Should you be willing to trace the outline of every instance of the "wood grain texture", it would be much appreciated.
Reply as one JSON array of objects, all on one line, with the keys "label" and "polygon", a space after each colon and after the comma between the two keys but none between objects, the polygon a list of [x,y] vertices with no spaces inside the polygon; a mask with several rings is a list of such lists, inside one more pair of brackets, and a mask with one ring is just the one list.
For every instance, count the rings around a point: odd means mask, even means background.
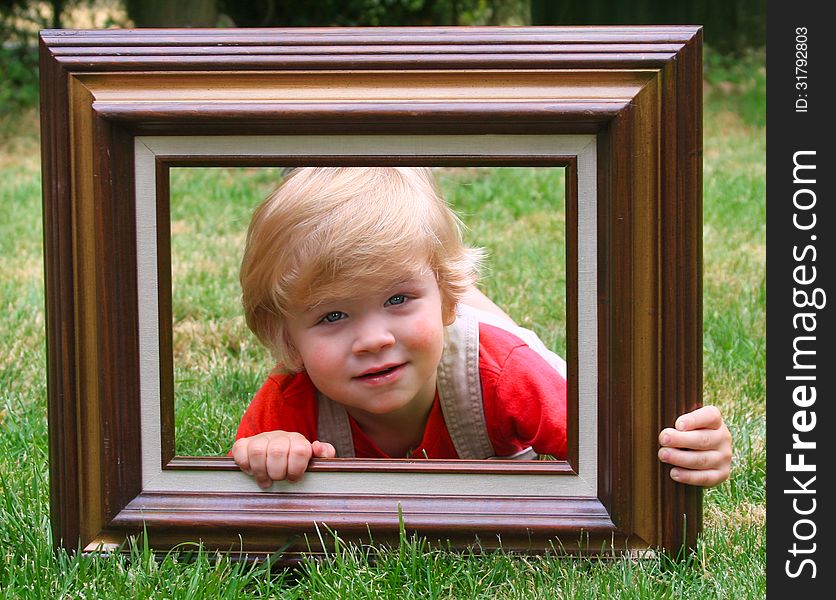
[{"label": "wood grain texture", "polygon": [[[661,351],[665,359],[661,372],[662,397],[672,399],[661,404],[661,427],[673,426],[677,416],[698,407],[702,404],[702,166],[702,30],[685,44],[672,66],[661,73],[666,98],[677,99],[662,104],[662,120],[664,152],[671,151],[677,160],[665,161],[661,166],[662,196],[660,205],[661,243],[665,257],[661,267],[662,314]],[[702,527],[702,490],[676,484],[669,478],[669,467],[663,467],[661,479],[662,529],[666,548],[679,548],[680,544],[694,539]]]},{"label": "wood grain texture", "polygon": [[[117,532],[104,531],[100,540],[118,539],[120,530],[139,532],[145,526],[154,547],[169,548],[179,541],[198,534],[207,548],[238,551],[242,548],[252,559],[273,552],[278,546],[289,545],[282,558],[286,562],[294,562],[303,554],[320,554],[329,549],[329,540],[335,530],[343,541],[370,543],[370,533],[375,544],[397,544],[402,524],[407,534],[418,533],[432,542],[452,543],[453,547],[492,550],[500,547],[533,553],[553,550],[594,555],[604,549],[646,547],[647,541],[613,534],[614,525],[600,504],[592,500],[542,499],[507,497],[474,499],[469,497],[421,495],[411,496],[360,496],[344,498],[331,495],[287,494],[240,494],[232,495],[143,493],[133,500],[111,524]],[[222,532],[231,528],[241,533],[241,540],[232,540]],[[473,532],[492,531],[494,535],[476,538]]]},{"label": "wood grain texture", "polygon": [[[51,508],[55,545],[73,549],[118,542],[145,525],[156,548],[199,537],[216,548],[237,548],[242,534],[245,552],[265,554],[322,522],[356,538],[396,539],[400,501],[408,529],[464,547],[501,536],[504,548],[541,552],[557,536],[568,549],[591,551],[576,544],[582,530],[594,541],[613,540],[623,548],[659,546],[670,552],[693,547],[701,525],[701,491],[673,483],[656,457],[656,433],[701,401],[701,117],[701,30],[693,27],[525,28],[47,31],[41,34],[41,75]],[[136,254],[132,138],[149,133],[165,135],[495,134],[596,133],[598,151],[598,498],[457,497],[422,495],[395,498],[355,495],[143,493],[140,460]],[[571,469],[578,428],[572,422],[569,462],[529,466],[435,462],[427,468],[436,472],[471,473],[532,469],[554,478]],[[416,468],[396,461],[333,463],[317,461],[312,470],[402,471]],[[158,201],[165,201],[167,166],[194,163],[194,157],[161,157],[157,175]],[[569,164],[567,221],[573,220],[573,170],[567,157],[543,156],[534,161]],[[173,468],[229,468],[229,460],[192,465],[168,454],[160,460]],[[215,164],[278,164],[274,157],[220,157]],[[348,156],[340,164],[381,164],[380,157]],[[428,158],[391,157],[389,164],[437,164]],[[484,165],[519,164],[499,155],[480,159]],[[158,264],[161,285],[171,285],[165,274],[167,255],[162,252]],[[569,359],[577,355],[577,333],[569,329]],[[160,292],[161,316],[170,310],[170,295]],[[170,343],[170,332],[161,327],[160,348]],[[166,227],[158,228],[159,247],[166,248]],[[469,157],[447,158],[449,164],[471,164]],[[172,387],[169,372],[161,377],[163,388]]]},{"label": "wood grain texture", "polygon": [[221,66],[232,69],[332,70],[339,69],[362,70],[379,69],[400,70],[433,69],[528,69],[614,68],[636,69],[665,66],[694,34],[694,26],[650,27],[431,28],[187,30],[74,31],[63,30],[44,31],[41,36],[62,63],[76,71],[122,71],[130,68],[168,71],[201,69],[216,70]]},{"label": "wood grain texture", "polygon": [[79,360],[72,346],[76,328],[72,261],[73,257],[70,156],[68,96],[68,75],[53,58],[42,40],[40,44],[41,154],[43,188],[44,244],[46,312],[47,380],[49,435],[50,512],[55,543],[71,546],[79,537],[79,487],[77,477],[79,466],[76,380]]}]

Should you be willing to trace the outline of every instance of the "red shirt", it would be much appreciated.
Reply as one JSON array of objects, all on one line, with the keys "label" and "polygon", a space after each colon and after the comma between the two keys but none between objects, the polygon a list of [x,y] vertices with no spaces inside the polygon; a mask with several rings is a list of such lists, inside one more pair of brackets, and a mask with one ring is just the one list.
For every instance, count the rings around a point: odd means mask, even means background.
[{"label": "red shirt", "polygon": [[[479,367],[486,424],[489,438],[497,456],[510,456],[531,446],[538,453],[564,458],[566,454],[566,380],[539,355],[513,334],[495,326],[479,323]],[[318,406],[315,388],[306,372],[292,375],[271,375],[256,394],[241,421],[235,438],[249,437],[265,431],[281,430],[299,432],[312,442],[317,439]],[[421,441],[410,455],[417,458],[446,459],[458,457],[444,421],[437,393]],[[349,415],[356,458],[388,458],[363,431]]]}]

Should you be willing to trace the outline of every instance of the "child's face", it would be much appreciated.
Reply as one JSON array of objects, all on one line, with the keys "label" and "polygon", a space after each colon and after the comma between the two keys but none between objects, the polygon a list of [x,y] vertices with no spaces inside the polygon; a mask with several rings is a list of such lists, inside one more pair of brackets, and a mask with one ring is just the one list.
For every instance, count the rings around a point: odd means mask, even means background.
[{"label": "child's face", "polygon": [[326,396],[343,405],[354,415],[359,411],[371,415],[409,418],[429,407],[435,395],[437,369],[443,348],[444,330],[440,292],[433,272],[427,268],[425,274],[393,279],[392,283],[382,291],[351,298],[327,300],[312,309],[292,313],[288,322],[288,332],[314,385]]}]

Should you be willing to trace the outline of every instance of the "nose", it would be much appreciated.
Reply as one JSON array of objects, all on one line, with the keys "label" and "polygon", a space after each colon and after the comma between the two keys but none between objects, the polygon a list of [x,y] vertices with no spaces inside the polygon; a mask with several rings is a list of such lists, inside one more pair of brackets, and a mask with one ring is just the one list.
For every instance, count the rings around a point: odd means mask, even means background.
[{"label": "nose", "polygon": [[352,351],[357,354],[366,353],[375,353],[380,351],[395,344],[396,339],[390,328],[388,327],[385,319],[377,318],[367,318],[360,323],[352,346]]}]

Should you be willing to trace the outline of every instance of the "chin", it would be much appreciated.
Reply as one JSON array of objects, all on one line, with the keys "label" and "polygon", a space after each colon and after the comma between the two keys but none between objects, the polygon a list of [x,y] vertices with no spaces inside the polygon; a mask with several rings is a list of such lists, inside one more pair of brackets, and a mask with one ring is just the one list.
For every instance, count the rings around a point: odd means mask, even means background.
[{"label": "chin", "polygon": [[368,408],[364,409],[368,412],[375,415],[381,416],[389,414],[396,412],[404,407],[404,403],[380,403]]},{"label": "chin", "polygon": [[370,404],[369,404],[362,408],[368,413],[381,416],[396,412],[404,408],[409,402],[397,399],[388,400],[384,399],[382,400],[377,400]]}]

